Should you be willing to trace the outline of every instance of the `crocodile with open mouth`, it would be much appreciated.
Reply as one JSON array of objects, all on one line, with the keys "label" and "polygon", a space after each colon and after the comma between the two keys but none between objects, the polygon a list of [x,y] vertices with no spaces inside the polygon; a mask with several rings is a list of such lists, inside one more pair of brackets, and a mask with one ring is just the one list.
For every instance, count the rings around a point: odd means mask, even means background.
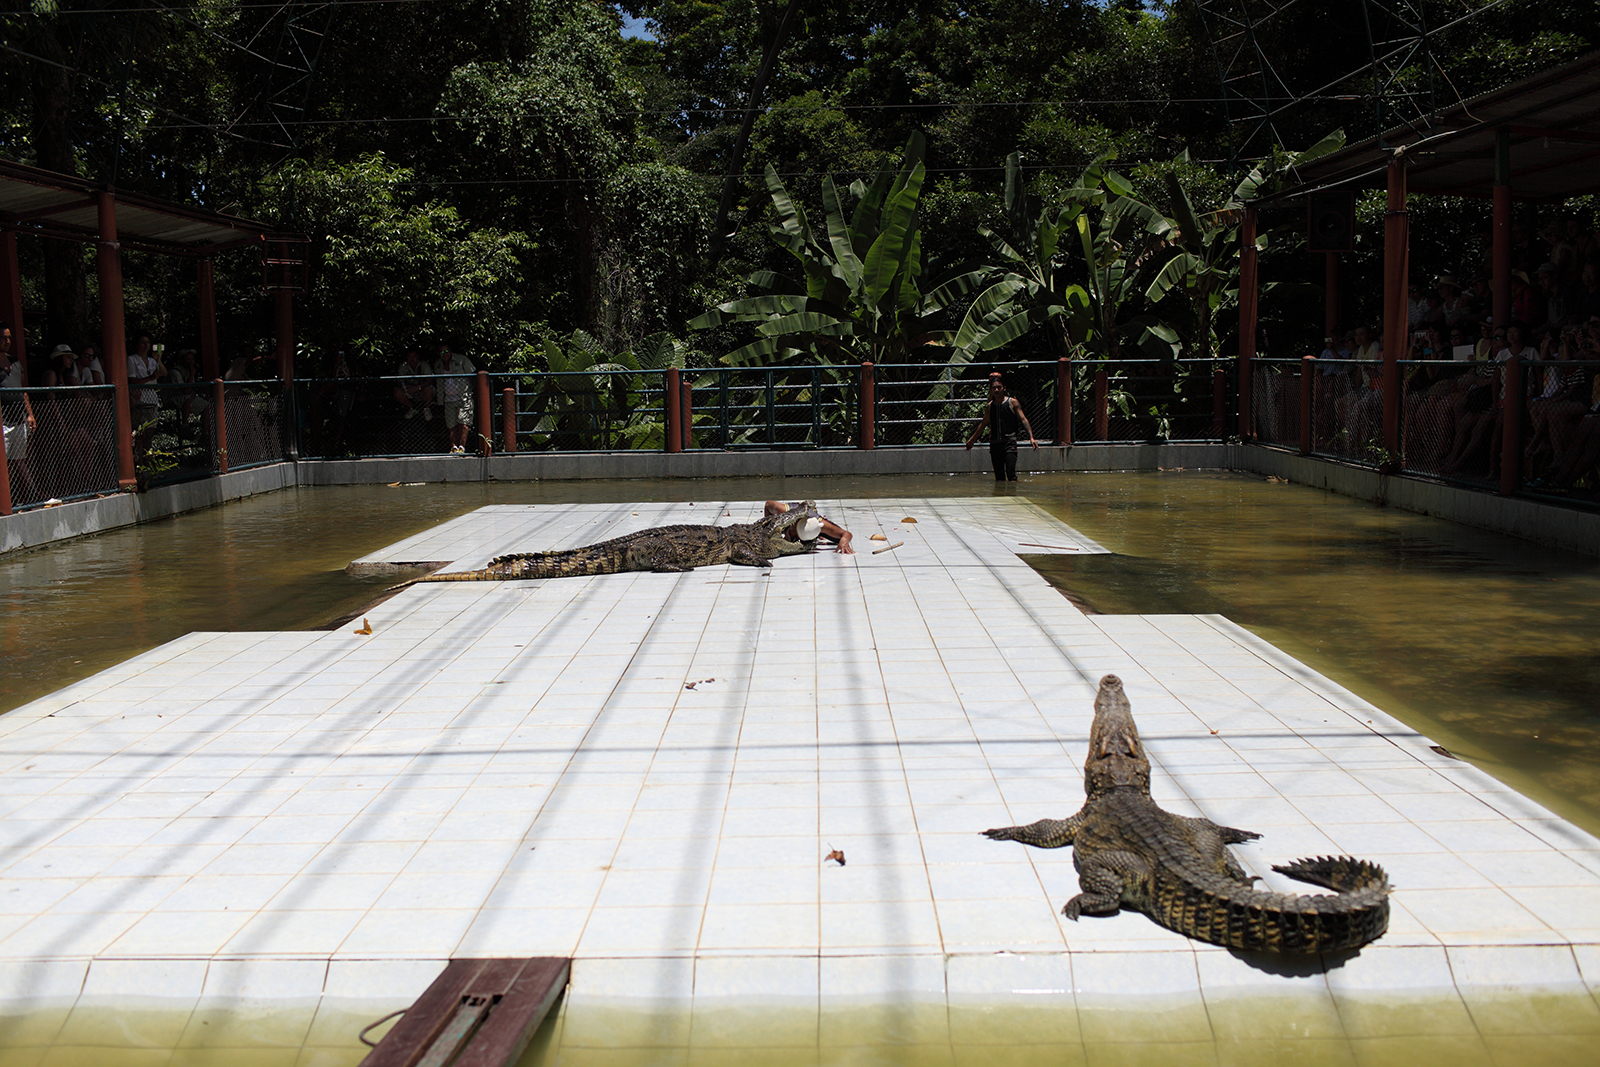
[{"label": "crocodile with open mouth", "polygon": [[590,545],[566,550],[501,555],[480,569],[430,574],[394,588],[425,582],[526,580],[643,571],[662,573],[690,571],[697,567],[724,564],[769,567],[775,558],[811,551],[817,540],[789,540],[788,530],[818,516],[814,502],[808,500],[798,507],[752,522],[725,526],[690,524],[653,527]]}]

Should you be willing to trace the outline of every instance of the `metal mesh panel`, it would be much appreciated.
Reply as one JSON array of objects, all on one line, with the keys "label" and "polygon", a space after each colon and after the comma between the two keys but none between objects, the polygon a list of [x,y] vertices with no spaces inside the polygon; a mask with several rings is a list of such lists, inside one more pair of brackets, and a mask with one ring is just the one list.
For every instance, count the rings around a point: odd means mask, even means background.
[{"label": "metal mesh panel", "polygon": [[14,508],[22,508],[117,491],[114,408],[114,389],[110,386],[86,386],[82,387],[32,388],[26,391],[36,420],[32,430],[24,430],[26,410],[21,401],[22,390],[0,390],[0,403],[6,427],[7,463]]},{"label": "metal mesh panel", "polygon": [[[665,444],[665,372],[652,371],[554,372],[492,377],[491,393],[501,393],[506,386],[512,386],[518,451],[583,451],[661,449]],[[495,418],[492,439],[504,451],[502,418]],[[492,409],[503,414],[503,401],[492,400]],[[701,402],[696,396],[690,402],[697,405]]]},{"label": "metal mesh panel", "polygon": [[1374,388],[1381,373],[1381,364],[1319,358],[1313,382],[1313,453],[1339,458],[1358,465],[1375,466],[1382,449],[1383,404],[1381,390]]},{"label": "metal mesh panel", "polygon": [[1261,360],[1254,363],[1251,395],[1254,434],[1262,442],[1287,447],[1298,447],[1301,439],[1301,383],[1299,375],[1299,360],[1291,363]]},{"label": "metal mesh panel", "polygon": [[1078,442],[1172,440],[1176,441],[1217,440],[1222,434],[1216,427],[1214,361],[1137,359],[1113,362],[1088,360],[1074,362],[1073,439]]},{"label": "metal mesh panel", "polygon": [[[402,378],[342,378],[296,381],[297,410],[300,414],[300,452],[308,458],[377,457],[449,453],[450,445],[442,401],[443,379],[427,376],[419,379],[430,384],[429,403],[406,406],[395,397]],[[475,410],[469,410],[470,418],[476,419]]]},{"label": "metal mesh panel", "polygon": [[1467,394],[1482,381],[1471,364],[1458,362],[1421,362],[1405,361],[1402,365],[1402,468],[1409,472],[1433,476],[1446,476],[1454,472],[1447,470],[1455,444],[1457,431],[1466,421]]},{"label": "metal mesh panel", "polygon": [[161,385],[155,384],[134,388],[132,397],[155,398],[157,402],[153,410],[147,405],[133,409],[144,414],[142,423],[134,427],[134,454],[136,471],[140,484],[145,488],[209,475],[217,469],[212,421],[213,388],[209,382]]},{"label": "metal mesh panel", "polygon": [[1522,432],[1525,483],[1522,490],[1536,494],[1554,494],[1583,506],[1600,502],[1600,361],[1561,360],[1529,362],[1522,368],[1528,396]]},{"label": "metal mesh panel", "polygon": [[229,469],[236,469],[281,460],[285,454],[285,406],[281,383],[270,381],[228,383],[224,398]]}]

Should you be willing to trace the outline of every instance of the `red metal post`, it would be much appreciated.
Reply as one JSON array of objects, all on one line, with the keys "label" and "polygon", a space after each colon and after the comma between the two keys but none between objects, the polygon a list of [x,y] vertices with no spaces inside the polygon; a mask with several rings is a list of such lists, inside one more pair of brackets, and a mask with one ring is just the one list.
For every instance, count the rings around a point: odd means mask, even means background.
[{"label": "red metal post", "polygon": [[1324,269],[1325,279],[1324,285],[1325,291],[1325,336],[1332,337],[1339,328],[1341,315],[1340,284],[1340,254],[1336,252],[1326,252]]},{"label": "red metal post", "polygon": [[1492,268],[1492,314],[1495,327],[1502,328],[1509,323],[1511,312],[1511,260],[1512,188],[1510,184],[1510,134],[1508,130],[1500,130],[1497,135],[1496,148],[1495,183],[1493,189]]},{"label": "red metal post", "polygon": [[1252,425],[1252,364],[1256,351],[1256,332],[1258,313],[1257,229],[1256,208],[1246,207],[1241,227],[1239,306],[1239,382],[1239,435],[1242,440],[1250,440]]},{"label": "red metal post", "polygon": [[214,287],[213,262],[209,259],[199,259],[197,263],[197,276],[199,331],[199,352],[202,375],[207,378],[216,378],[221,374],[217,333]]},{"label": "red metal post", "polygon": [[1213,426],[1214,436],[1220,439],[1225,439],[1226,435],[1225,386],[1225,370],[1220,366],[1215,366],[1213,370]]},{"label": "red metal post", "polygon": [[1302,357],[1300,389],[1300,454],[1310,454],[1312,447],[1313,405],[1313,385],[1315,370],[1315,358],[1311,356]]},{"label": "red metal post", "polygon": [[864,361],[860,368],[859,448],[869,450],[875,448],[875,370],[872,361]]},{"label": "red metal post", "polygon": [[666,368],[664,385],[666,413],[665,442],[667,453],[679,453],[682,449],[681,407],[682,399],[680,370],[675,367]]},{"label": "red metal post", "polygon": [[216,438],[216,455],[219,474],[227,474],[229,469],[228,462],[228,442],[225,406],[225,381],[220,378],[213,378],[213,416]]},{"label": "red metal post", "polygon": [[276,351],[280,375],[286,387],[292,384],[294,379],[293,293],[285,289],[274,290]]},{"label": "red metal post", "polygon": [[1108,416],[1108,376],[1105,370],[1096,371],[1094,387],[1095,421],[1095,439],[1101,441],[1108,440],[1109,429]]},{"label": "red metal post", "polygon": [[688,450],[694,448],[693,428],[692,383],[684,379],[681,384],[681,404],[680,408],[682,431],[682,448]]},{"label": "red metal post", "polygon": [[492,452],[491,434],[492,430],[492,413],[488,372],[480,369],[477,373],[476,392],[476,429],[480,442],[481,455],[488,457]]},{"label": "red metal post", "polygon": [[517,451],[517,428],[516,395],[514,388],[509,387],[502,389],[502,452],[513,453]]},{"label": "red metal post", "polygon": [[1520,416],[1523,401],[1522,370],[1521,359],[1512,358],[1503,363],[1505,379],[1499,493],[1508,496],[1517,492],[1521,465]]},{"label": "red metal post", "polygon": [[117,237],[114,196],[109,190],[97,193],[99,236],[97,244],[97,264],[101,317],[101,347],[103,367],[114,387],[114,408],[118,480],[120,487],[126,489],[136,485],[132,445],[132,429],[125,330],[120,247]]},{"label": "red metal post", "polygon": [[1382,357],[1383,446],[1390,457],[1397,458],[1400,452],[1401,381],[1399,363],[1407,351],[1409,270],[1408,255],[1408,216],[1406,208],[1406,165],[1403,155],[1397,151],[1392,155],[1388,168],[1388,192],[1385,224]]},{"label": "red metal post", "polygon": [[1057,427],[1056,440],[1058,445],[1072,445],[1072,363],[1068,357],[1059,357],[1057,364],[1056,388],[1057,404]]}]

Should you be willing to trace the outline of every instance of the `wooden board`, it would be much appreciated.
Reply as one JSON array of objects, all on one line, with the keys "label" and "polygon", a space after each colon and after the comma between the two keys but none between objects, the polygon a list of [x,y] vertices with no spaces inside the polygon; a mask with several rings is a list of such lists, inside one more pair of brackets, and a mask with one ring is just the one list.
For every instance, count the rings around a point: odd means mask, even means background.
[{"label": "wooden board", "polygon": [[[519,1058],[568,980],[571,962],[561,957],[454,959],[371,1052],[360,1067],[415,1067],[424,1060],[456,1067],[505,1067]],[[433,1047],[451,1030],[449,1045],[454,1045],[465,1028],[467,1041],[456,1056],[453,1047]],[[451,1025],[463,1013],[484,1017],[472,1030],[464,1016],[453,1030]]]}]

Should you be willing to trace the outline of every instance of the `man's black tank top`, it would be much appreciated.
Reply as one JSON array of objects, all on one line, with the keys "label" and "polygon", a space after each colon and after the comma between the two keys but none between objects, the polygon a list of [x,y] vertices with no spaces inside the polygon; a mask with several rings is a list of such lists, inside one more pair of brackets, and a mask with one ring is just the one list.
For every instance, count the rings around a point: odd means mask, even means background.
[{"label": "man's black tank top", "polygon": [[1010,401],[1010,397],[1006,396],[990,402],[989,412],[991,431],[991,445],[1005,447],[1016,446],[1020,420]]}]

